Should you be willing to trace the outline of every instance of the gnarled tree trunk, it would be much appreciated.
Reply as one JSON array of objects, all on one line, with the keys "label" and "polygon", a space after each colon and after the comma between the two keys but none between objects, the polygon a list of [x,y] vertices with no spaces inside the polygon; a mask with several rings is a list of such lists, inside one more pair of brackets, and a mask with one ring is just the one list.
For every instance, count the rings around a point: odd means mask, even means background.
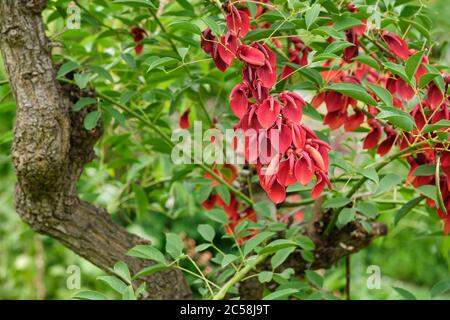
[{"label": "gnarled tree trunk", "polygon": [[[100,123],[93,131],[86,131],[83,127],[83,113],[72,113],[70,100],[62,89],[55,77],[55,69],[51,59],[51,49],[46,37],[41,15],[46,3],[44,0],[1,0],[0,5],[0,47],[17,107],[17,117],[14,132],[12,157],[18,180],[16,188],[16,209],[21,218],[37,232],[47,234],[58,240],[70,249],[104,270],[108,270],[119,260],[125,261],[134,273],[145,266],[146,262],[126,256],[126,252],[135,245],[145,241],[127,231],[113,222],[106,211],[80,200],[76,191],[76,184],[85,164],[93,159],[93,147],[101,134],[102,128]],[[145,279],[150,299],[173,299],[190,298],[191,291],[181,272],[177,270],[168,270],[154,274]]]}]

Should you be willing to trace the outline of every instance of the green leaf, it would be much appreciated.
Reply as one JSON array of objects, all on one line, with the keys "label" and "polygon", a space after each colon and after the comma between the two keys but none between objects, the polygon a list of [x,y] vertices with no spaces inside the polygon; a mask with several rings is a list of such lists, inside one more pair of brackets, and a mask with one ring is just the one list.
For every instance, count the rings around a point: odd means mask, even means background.
[{"label": "green leaf", "polygon": [[205,224],[200,224],[197,229],[199,233],[203,238],[204,239],[209,242],[212,242],[215,236],[215,232],[214,228],[209,225]]},{"label": "green leaf", "polygon": [[149,72],[154,69],[163,67],[177,62],[179,60],[169,57],[159,57],[153,56],[151,57],[150,57],[145,60],[145,64],[148,64],[149,66],[147,70],[147,72]]},{"label": "green leaf", "polygon": [[335,41],[330,44],[327,47],[324,51],[323,53],[330,54],[336,53],[341,51],[348,47],[353,46],[354,46],[354,44],[347,41]]},{"label": "green leaf", "polygon": [[195,250],[197,251],[195,252],[201,252],[209,248],[210,246],[211,248],[211,244],[207,243],[203,243],[205,244],[201,244],[197,246]]},{"label": "green leaf", "polygon": [[394,224],[397,225],[400,220],[404,217],[415,207],[425,198],[423,196],[419,196],[419,197],[413,199],[409,201],[400,208],[395,215]]},{"label": "green leaf", "polygon": [[223,210],[224,209],[217,208],[215,208],[206,213],[206,214],[209,218],[221,224],[227,224],[228,222],[228,217]]},{"label": "green leaf", "polygon": [[216,186],[216,191],[217,191],[219,195],[225,203],[227,205],[229,205],[231,200],[231,196],[229,191],[227,187],[225,185],[221,184]]},{"label": "green leaf", "polygon": [[97,126],[97,122],[98,122],[101,116],[101,114],[99,111],[95,110],[96,111],[92,111],[85,116],[84,123],[84,128],[87,130],[92,130]]},{"label": "green leaf", "polygon": [[259,251],[259,254],[272,253],[276,252],[283,249],[291,247],[295,247],[297,245],[294,241],[285,239],[279,239],[272,241]]},{"label": "green leaf", "polygon": [[381,112],[375,117],[378,119],[384,119],[399,128],[408,132],[412,130],[415,126],[415,122],[411,115],[404,111],[393,107],[383,107]]},{"label": "green leaf", "polygon": [[80,291],[75,294],[74,293],[73,299],[86,300],[109,300],[108,297],[103,294],[102,293],[88,290],[82,290],[84,291]]},{"label": "green leaf", "polygon": [[201,203],[208,199],[213,189],[211,185],[209,184],[203,186],[202,187],[195,191],[195,194],[198,202]]},{"label": "green leaf", "polygon": [[121,55],[123,59],[130,68],[131,69],[135,69],[136,65],[136,62],[134,58],[131,54],[127,53],[125,53]]},{"label": "green leaf", "polygon": [[294,240],[302,249],[310,251],[314,249],[315,247],[315,243],[307,236],[298,236],[300,237],[296,237]]},{"label": "green leaf", "polygon": [[123,293],[127,286],[128,285],[118,278],[114,276],[99,276],[101,277],[97,277],[97,279],[106,283],[114,290],[119,293]]},{"label": "green leaf", "polygon": [[438,74],[432,73],[428,73],[423,75],[422,76],[419,81],[419,88],[422,88],[426,86],[437,77],[440,75]]},{"label": "green leaf", "polygon": [[252,18],[253,17],[254,17],[257,11],[257,6],[255,2],[251,2],[250,1],[246,2],[247,7]]},{"label": "green leaf", "polygon": [[372,98],[362,86],[350,83],[337,83],[325,88],[328,90],[335,91],[347,96],[355,99],[365,103],[372,106],[376,106],[377,102]]},{"label": "green leaf", "polygon": [[162,252],[160,251],[156,248],[150,245],[138,245],[130,249],[127,253],[127,255],[139,258],[156,261],[157,262],[165,264],[166,260]]},{"label": "green leaf", "polygon": [[273,232],[264,231],[260,233],[259,233],[255,236],[245,242],[243,249],[243,255],[247,255],[253,250],[260,244],[264,241],[276,234]]},{"label": "green leaf", "polygon": [[405,72],[409,80],[411,81],[421,64],[425,51],[419,51],[408,58],[405,68]]},{"label": "green leaf", "polygon": [[314,22],[315,22],[318,17],[320,13],[321,8],[320,5],[316,4],[314,4],[310,9],[306,11],[305,16],[305,21],[307,30],[309,30],[309,29]]},{"label": "green leaf", "polygon": [[397,287],[393,287],[394,290],[398,293],[406,300],[416,300],[416,297],[410,292],[405,289]]},{"label": "green leaf", "polygon": [[230,264],[238,259],[238,257],[232,254],[225,254],[221,262],[221,267],[224,268]]},{"label": "green leaf", "polygon": [[354,208],[343,208],[339,214],[337,222],[337,226],[340,228],[341,228],[346,225],[350,222],[355,220],[356,216],[356,209]]},{"label": "green leaf", "polygon": [[323,285],[323,277],[319,275],[319,274],[315,272],[310,270],[306,270],[305,273],[306,279],[313,285],[319,288],[321,288]]},{"label": "green leaf", "polygon": [[221,35],[221,30],[219,26],[214,19],[208,16],[202,18],[203,22],[210,28],[214,35],[219,36]]},{"label": "green leaf", "polygon": [[370,202],[360,202],[357,207],[357,211],[361,213],[365,216],[369,218],[374,218],[377,216],[378,212],[378,207],[372,203]]},{"label": "green leaf", "polygon": [[130,286],[127,286],[122,294],[122,299],[125,300],[137,300],[137,298],[134,292],[133,286],[132,285],[128,285]]},{"label": "green leaf", "polygon": [[262,299],[264,300],[278,300],[282,299],[299,292],[299,290],[290,288],[286,289],[278,290],[267,295]]},{"label": "green leaf", "polygon": [[400,183],[404,179],[400,176],[395,174],[388,174],[382,178],[379,184],[376,194],[381,194],[391,190],[392,189]]},{"label": "green leaf", "polygon": [[401,65],[389,62],[386,62],[384,65],[387,70],[388,70],[395,75],[397,75],[401,77],[402,79],[408,83],[409,81],[409,79],[407,75],[406,74],[405,68]]},{"label": "green leaf", "polygon": [[449,290],[450,290],[450,280],[442,280],[434,285],[432,288],[430,294],[432,299],[444,293]]},{"label": "green leaf", "polygon": [[257,202],[253,207],[256,213],[259,214],[264,217],[269,217],[271,216],[271,212],[269,207],[268,207],[267,203],[263,202]]},{"label": "green leaf", "polygon": [[450,120],[446,120],[444,119],[439,121],[436,123],[432,124],[428,124],[424,126],[421,132],[424,134],[436,131],[440,129],[446,129],[450,127]]},{"label": "green leaf", "polygon": [[114,273],[122,279],[128,282],[129,284],[131,281],[131,277],[130,272],[127,265],[124,262],[120,261],[116,263],[113,268]]},{"label": "green leaf", "polygon": [[381,69],[376,60],[375,60],[369,56],[365,55],[360,55],[354,58],[353,57],[353,61],[357,61],[367,65],[377,70]]},{"label": "green leaf", "polygon": [[392,106],[393,104],[393,98],[390,92],[384,88],[380,86],[370,83],[368,83],[368,86],[372,92],[374,92],[386,106]]},{"label": "green leaf", "polygon": [[427,165],[422,165],[418,167],[412,172],[412,176],[428,176],[435,175],[436,169],[436,165],[432,165],[426,164]]},{"label": "green leaf", "polygon": [[73,61],[68,61],[62,65],[59,69],[56,77],[59,78],[63,77],[63,76],[79,67],[79,64]]},{"label": "green leaf", "polygon": [[258,274],[258,279],[260,283],[268,283],[272,280],[273,274],[272,272],[268,271],[263,271]]},{"label": "green leaf", "polygon": [[166,233],[166,251],[172,258],[176,259],[182,255],[184,246],[183,242],[179,235],[174,233]]},{"label": "green leaf", "polygon": [[85,89],[89,81],[89,77],[87,74],[83,74],[77,73],[74,76],[74,81],[77,86],[81,89]]},{"label": "green leaf", "polygon": [[322,207],[325,208],[338,208],[343,207],[347,205],[351,202],[351,199],[344,197],[337,197],[335,198],[328,199],[323,203]]},{"label": "green leaf", "polygon": [[305,250],[302,250],[301,253],[301,257],[307,262],[313,262],[315,258],[314,259],[314,255],[313,252]]},{"label": "green leaf", "polygon": [[379,183],[379,179],[377,171],[372,167],[367,167],[369,168],[365,168],[360,171],[361,175],[362,175],[368,179],[376,183],[377,184]]},{"label": "green leaf", "polygon": [[417,190],[422,194],[431,199],[437,203],[437,198],[436,189],[434,185],[424,185],[417,188]]},{"label": "green leaf", "polygon": [[97,99],[90,97],[81,97],[72,108],[73,111],[76,112],[80,111],[82,109],[86,106],[90,105],[94,105],[97,104]]},{"label": "green leaf", "polygon": [[150,275],[158,272],[168,268],[169,267],[165,264],[159,263],[145,268],[136,273],[133,278],[136,279]]},{"label": "green leaf", "polygon": [[114,4],[122,4],[127,6],[136,7],[145,7],[153,9],[156,9],[155,5],[150,1],[146,0],[114,0]]},{"label": "green leaf", "polygon": [[272,268],[274,269],[281,265],[295,249],[295,247],[291,247],[283,249],[282,249],[275,253],[272,258],[271,261]]},{"label": "green leaf", "polygon": [[135,201],[137,210],[138,216],[142,218],[146,216],[148,212],[148,208],[149,204],[147,196],[144,190],[139,186],[133,183],[132,188],[135,197]]}]

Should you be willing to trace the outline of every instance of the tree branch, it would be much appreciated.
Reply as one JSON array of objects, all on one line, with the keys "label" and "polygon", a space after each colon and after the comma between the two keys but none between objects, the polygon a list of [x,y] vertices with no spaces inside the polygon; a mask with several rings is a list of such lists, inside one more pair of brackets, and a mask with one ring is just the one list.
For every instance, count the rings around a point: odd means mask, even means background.
[{"label": "tree branch", "polygon": [[[123,260],[128,264],[132,272],[136,272],[150,263],[126,256],[126,252],[135,245],[146,241],[132,234],[113,222],[106,211],[80,200],[76,191],[76,183],[86,163],[94,157],[93,146],[102,134],[102,126],[100,122],[93,131],[86,131],[83,127],[83,119],[87,110],[77,113],[70,112],[73,101],[67,89],[60,86],[55,77],[55,70],[51,58],[51,54],[41,16],[42,11],[46,5],[46,0],[2,0],[0,4],[0,48],[17,107],[12,153],[12,157],[18,181],[16,186],[15,201],[16,210],[23,220],[38,232],[50,235],[78,254],[107,272],[119,260]],[[151,275],[145,279],[150,299],[181,299],[191,297],[191,291],[182,273],[178,270],[168,270]]]}]

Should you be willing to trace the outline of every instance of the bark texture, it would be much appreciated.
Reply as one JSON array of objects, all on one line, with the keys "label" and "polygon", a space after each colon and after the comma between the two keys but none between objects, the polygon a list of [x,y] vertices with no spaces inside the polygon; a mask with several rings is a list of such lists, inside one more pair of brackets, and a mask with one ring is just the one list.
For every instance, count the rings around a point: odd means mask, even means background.
[{"label": "bark texture", "polygon": [[[107,272],[118,260],[126,261],[133,273],[144,267],[149,263],[125,255],[130,248],[144,241],[113,222],[107,212],[79,199],[76,189],[76,183],[86,163],[92,160],[94,155],[93,146],[102,134],[101,122],[93,131],[86,131],[83,127],[84,112],[74,113],[70,112],[73,101],[55,78],[55,68],[51,59],[51,51],[42,20],[41,13],[46,4],[46,0],[1,0],[0,5],[0,48],[17,107],[12,153],[12,157],[18,181],[16,186],[15,203],[16,209],[21,218],[37,232],[47,234],[58,240],[70,249]],[[168,270],[154,274],[145,279],[150,299],[181,299],[191,297],[191,291],[181,272],[177,270]]]}]

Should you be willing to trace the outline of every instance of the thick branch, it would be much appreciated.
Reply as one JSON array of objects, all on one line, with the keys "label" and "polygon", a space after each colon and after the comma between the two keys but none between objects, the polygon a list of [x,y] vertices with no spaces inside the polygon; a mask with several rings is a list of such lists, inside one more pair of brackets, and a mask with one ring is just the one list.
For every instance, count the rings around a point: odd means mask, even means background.
[{"label": "thick branch", "polygon": [[[50,235],[81,256],[107,271],[118,260],[126,261],[134,273],[146,265],[143,261],[126,256],[127,250],[144,241],[114,223],[107,212],[80,200],[76,192],[76,183],[84,165],[92,159],[94,145],[103,132],[101,124],[89,132],[83,128],[82,121],[86,111],[79,113],[69,112],[74,99],[63,89],[56,80],[49,47],[41,17],[41,12],[45,6],[45,0],[1,0],[0,5],[0,48],[17,106],[16,120],[12,153],[12,157],[18,180],[16,188],[16,209],[21,218],[36,231]],[[146,279],[150,299],[177,299],[191,297],[191,292],[181,272],[177,270],[170,270],[152,275]]]}]

